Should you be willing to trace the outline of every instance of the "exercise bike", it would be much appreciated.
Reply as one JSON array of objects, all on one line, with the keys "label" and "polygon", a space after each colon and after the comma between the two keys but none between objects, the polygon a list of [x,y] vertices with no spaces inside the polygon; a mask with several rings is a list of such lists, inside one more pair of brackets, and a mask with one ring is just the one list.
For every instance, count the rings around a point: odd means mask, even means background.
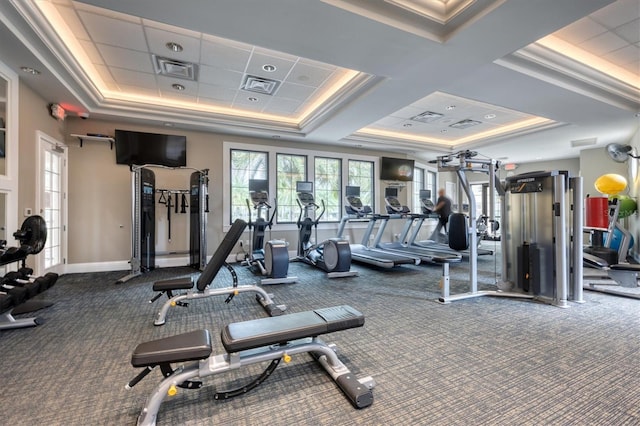
[{"label": "exercise bike", "polygon": [[[245,262],[253,272],[266,277],[260,280],[262,285],[274,284],[293,283],[297,281],[297,277],[288,277],[289,258],[287,241],[277,240],[270,240],[265,243],[265,233],[268,227],[270,233],[273,223],[273,219],[277,212],[277,204],[269,217],[269,212],[272,207],[268,202],[268,182],[264,180],[258,180],[250,179],[249,184],[249,191],[251,202],[248,198],[246,201],[249,213],[248,227],[251,234],[251,250]],[[256,210],[256,220],[252,221],[252,210]]]},{"label": "exercise bike", "polygon": [[350,271],[351,261],[351,253],[349,241],[339,238],[330,238],[319,244],[310,243],[312,230],[315,230],[315,241],[317,241],[317,228],[320,218],[325,214],[325,203],[321,200],[322,208],[319,214],[315,214],[320,207],[315,202],[313,194],[313,182],[296,182],[297,202],[300,208],[300,212],[297,222],[299,233],[297,255],[296,259],[317,267],[327,272],[328,278],[336,278],[358,276],[358,271]]}]

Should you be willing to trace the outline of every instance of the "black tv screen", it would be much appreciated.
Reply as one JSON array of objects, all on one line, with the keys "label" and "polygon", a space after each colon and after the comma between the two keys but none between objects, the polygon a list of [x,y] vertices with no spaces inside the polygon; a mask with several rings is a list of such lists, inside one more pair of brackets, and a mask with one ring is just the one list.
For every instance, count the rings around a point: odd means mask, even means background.
[{"label": "black tv screen", "polygon": [[413,181],[414,165],[414,160],[397,158],[381,157],[380,172],[380,180],[401,181]]},{"label": "black tv screen", "polygon": [[168,167],[182,167],[186,166],[186,136],[160,134],[140,132],[115,129],[116,161],[117,164],[137,165],[143,165],[147,164],[160,165]]}]

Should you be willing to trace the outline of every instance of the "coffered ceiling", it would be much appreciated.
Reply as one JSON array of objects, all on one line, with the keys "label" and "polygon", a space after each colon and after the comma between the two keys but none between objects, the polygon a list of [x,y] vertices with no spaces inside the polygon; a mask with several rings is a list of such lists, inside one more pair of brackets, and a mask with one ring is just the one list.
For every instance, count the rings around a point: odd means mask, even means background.
[{"label": "coffered ceiling", "polygon": [[486,155],[517,162],[578,156],[586,139],[595,146],[628,141],[638,128],[640,107],[640,4],[635,0],[539,0],[321,0],[304,2],[247,0],[160,2],[149,0],[122,2],[111,0],[9,0],[0,4],[1,60],[17,70],[23,65],[43,71],[37,76],[23,74],[21,78],[48,101],[62,103],[73,112],[88,112],[93,119],[106,118],[235,134],[385,150],[426,159],[450,150],[477,149]]}]

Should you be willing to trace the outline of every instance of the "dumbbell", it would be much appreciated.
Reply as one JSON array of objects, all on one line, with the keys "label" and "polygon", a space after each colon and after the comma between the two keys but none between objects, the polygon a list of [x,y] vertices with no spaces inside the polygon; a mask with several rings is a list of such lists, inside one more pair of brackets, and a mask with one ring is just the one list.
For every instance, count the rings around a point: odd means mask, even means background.
[{"label": "dumbbell", "polygon": [[58,274],[50,272],[41,277],[34,277],[30,274],[34,271],[32,269],[27,267],[23,267],[16,271],[12,271],[7,273],[4,278],[13,281],[26,284],[28,282],[33,283],[39,280],[45,283],[45,287],[41,290],[43,291],[53,286],[56,282],[58,278]]},{"label": "dumbbell", "polygon": [[12,296],[6,292],[0,291],[0,313],[1,313],[7,310],[13,306],[14,306],[14,300]]},{"label": "dumbbell", "polygon": [[0,292],[11,296],[14,307],[22,303],[29,298],[29,290],[22,286],[16,285],[12,285],[8,283],[2,283],[0,286]]}]

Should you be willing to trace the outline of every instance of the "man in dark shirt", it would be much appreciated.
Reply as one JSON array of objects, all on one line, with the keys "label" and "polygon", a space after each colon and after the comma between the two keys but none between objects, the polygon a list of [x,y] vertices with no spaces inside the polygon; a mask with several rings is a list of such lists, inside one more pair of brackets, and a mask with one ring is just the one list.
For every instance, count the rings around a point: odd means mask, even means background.
[{"label": "man in dark shirt", "polygon": [[[438,213],[439,217],[437,225],[429,239],[438,242],[447,242],[447,236],[446,234],[449,215],[451,214],[451,200],[445,194],[445,190],[441,188],[438,192],[438,198],[435,207],[433,211]],[[444,229],[444,234],[440,232]]]}]

